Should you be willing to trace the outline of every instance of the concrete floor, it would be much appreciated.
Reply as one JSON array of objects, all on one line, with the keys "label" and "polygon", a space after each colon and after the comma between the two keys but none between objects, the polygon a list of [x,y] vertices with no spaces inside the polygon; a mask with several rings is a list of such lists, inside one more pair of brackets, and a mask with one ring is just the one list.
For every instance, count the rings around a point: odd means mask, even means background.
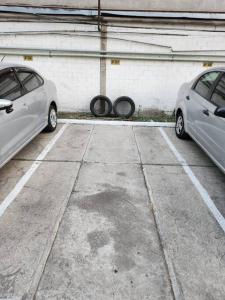
[{"label": "concrete floor", "polygon": [[[206,206],[201,196],[168,146],[159,129],[148,127],[89,125],[68,125],[65,131],[0,219],[0,299],[83,299],[124,299],[158,299],[219,300],[225,298],[225,234]],[[182,155],[223,216],[225,216],[224,176],[193,141],[181,141],[176,138],[172,127],[163,130],[176,148]],[[41,134],[35,139],[12,160],[0,170],[0,209],[8,195],[30,168],[38,156],[60,129],[62,124],[54,134]]]}]

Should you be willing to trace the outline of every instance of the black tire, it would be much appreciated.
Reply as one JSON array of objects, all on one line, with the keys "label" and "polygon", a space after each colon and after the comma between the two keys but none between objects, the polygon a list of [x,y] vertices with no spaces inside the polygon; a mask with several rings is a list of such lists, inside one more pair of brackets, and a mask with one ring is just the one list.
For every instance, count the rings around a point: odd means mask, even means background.
[{"label": "black tire", "polygon": [[177,137],[180,139],[188,139],[190,138],[188,134],[186,133],[185,128],[183,113],[181,111],[177,113],[176,118],[175,132]]},{"label": "black tire", "polygon": [[49,108],[48,117],[48,124],[45,129],[44,131],[49,132],[54,132],[57,127],[57,110],[55,106],[51,104]]},{"label": "black tire", "polygon": [[[134,114],[135,110],[135,105],[134,101],[130,98],[126,96],[121,96],[123,97],[120,97],[114,102],[113,107],[113,111],[115,115],[115,116],[119,117],[123,117],[128,118],[132,116]],[[119,105],[123,102],[127,102],[127,103],[130,107],[128,111],[127,112],[123,112],[119,110]]]},{"label": "black tire", "polygon": [[[93,115],[97,117],[104,117],[110,115],[110,114],[112,110],[112,103],[108,97],[101,95],[99,95],[95,97],[91,100],[90,107],[90,109]],[[100,107],[102,105],[99,110],[96,107],[97,104],[99,104],[98,102],[100,102]]]}]

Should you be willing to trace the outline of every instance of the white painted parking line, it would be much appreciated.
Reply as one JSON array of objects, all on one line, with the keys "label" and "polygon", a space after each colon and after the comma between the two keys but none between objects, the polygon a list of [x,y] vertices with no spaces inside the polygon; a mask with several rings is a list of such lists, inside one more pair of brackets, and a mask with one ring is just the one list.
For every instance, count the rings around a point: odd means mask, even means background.
[{"label": "white painted parking line", "polygon": [[225,219],[215,205],[213,201],[208,193],[197,178],[191,169],[188,165],[186,161],[182,156],[177,150],[173,143],[171,141],[166,133],[163,129],[164,128],[159,128],[159,130],[161,134],[167,143],[169,147],[174,154],[186,173],[189,177],[192,182],[199,193],[204,202],[223,230],[225,233]]},{"label": "white painted parking line", "polygon": [[68,125],[64,124],[63,126],[47,145],[44,149],[38,156],[30,168],[23,176],[16,185],[13,189],[7,196],[1,204],[0,207],[0,217],[2,217],[5,212],[10,205],[15,199],[35,172],[42,163],[43,160],[53,147],[59,138],[61,137]]},{"label": "white painted parking line", "polygon": [[175,123],[171,122],[141,122],[131,121],[103,120],[89,120],[71,119],[59,119],[58,122],[62,124],[72,124],[91,125],[103,125],[122,126],[132,126],[151,127],[171,127],[171,128],[175,127]]}]

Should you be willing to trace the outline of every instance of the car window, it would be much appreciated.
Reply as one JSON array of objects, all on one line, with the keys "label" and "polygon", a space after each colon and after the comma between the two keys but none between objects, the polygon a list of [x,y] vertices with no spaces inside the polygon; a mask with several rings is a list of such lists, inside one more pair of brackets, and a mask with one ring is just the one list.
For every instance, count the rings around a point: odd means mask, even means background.
[{"label": "car window", "polygon": [[208,98],[209,94],[210,91],[213,85],[217,79],[220,73],[221,72],[211,72],[204,75],[200,78],[195,86],[194,90],[200,95],[205,98]]},{"label": "car window", "polygon": [[10,71],[8,72],[6,72],[0,75],[0,99],[13,100],[14,100],[22,96],[22,90],[21,86],[16,77],[14,73],[15,72]]},{"label": "car window", "polygon": [[41,78],[36,74],[32,72],[28,71],[22,71],[22,70],[17,72],[17,75],[20,81],[24,87],[24,88],[26,92],[30,92],[35,89],[42,85],[43,82]]},{"label": "car window", "polygon": [[220,107],[225,107],[225,76],[224,74],[218,83],[212,95],[211,101],[215,104]]}]

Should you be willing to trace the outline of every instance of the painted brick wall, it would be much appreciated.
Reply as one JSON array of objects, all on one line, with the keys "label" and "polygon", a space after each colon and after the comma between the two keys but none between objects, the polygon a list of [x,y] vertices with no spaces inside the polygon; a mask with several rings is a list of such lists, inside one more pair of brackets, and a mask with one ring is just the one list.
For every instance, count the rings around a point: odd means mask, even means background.
[{"label": "painted brick wall", "polygon": [[[188,81],[205,69],[202,62],[175,62],[132,60],[121,59],[119,65],[111,65],[111,59],[107,59],[106,86],[107,95],[113,100],[122,95],[130,96],[135,100],[138,111],[142,112],[153,109],[157,109],[172,112],[174,108],[178,89],[183,82]],[[8,55],[4,58],[4,62],[22,63],[35,68],[47,78],[55,82],[58,90],[61,111],[89,111],[90,100],[100,92],[100,62],[99,58],[46,57],[42,56],[34,56],[32,61],[24,61],[23,56],[12,56]],[[12,47],[39,48],[100,51],[100,39],[95,28],[89,26],[66,24],[44,24],[32,23],[28,25],[24,23],[2,23],[0,29],[0,47]],[[210,53],[225,53],[225,33],[213,33],[182,30],[170,30],[165,28],[142,33],[117,34],[108,32],[107,51],[122,51],[150,53],[155,52],[159,53],[180,50],[210,51]],[[65,30],[88,31],[85,33],[73,35],[58,33],[42,33],[51,30]],[[25,30],[32,30],[33,34],[21,34]],[[224,65],[225,63],[218,63],[213,66]],[[15,28],[21,33],[15,34]]]}]

